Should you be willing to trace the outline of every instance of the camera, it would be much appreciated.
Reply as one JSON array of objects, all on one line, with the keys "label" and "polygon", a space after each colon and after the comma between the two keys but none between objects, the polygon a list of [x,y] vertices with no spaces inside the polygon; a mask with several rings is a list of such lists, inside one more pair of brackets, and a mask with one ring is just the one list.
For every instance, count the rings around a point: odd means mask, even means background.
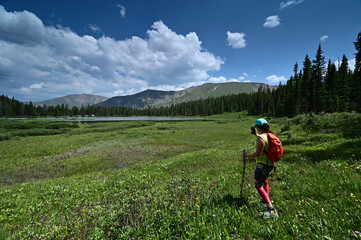
[{"label": "camera", "polygon": [[256,134],[256,132],[255,127],[251,127],[251,134]]}]

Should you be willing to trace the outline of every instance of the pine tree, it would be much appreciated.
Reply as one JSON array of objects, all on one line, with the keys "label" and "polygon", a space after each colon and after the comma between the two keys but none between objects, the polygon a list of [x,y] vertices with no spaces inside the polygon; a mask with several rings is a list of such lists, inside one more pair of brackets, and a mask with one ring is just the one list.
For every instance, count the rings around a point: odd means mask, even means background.
[{"label": "pine tree", "polygon": [[340,98],[340,106],[338,110],[338,111],[342,112],[345,111],[349,111],[350,100],[349,97],[350,93],[349,82],[349,77],[348,60],[347,58],[344,54],[342,60],[338,73],[338,76],[336,85],[337,89],[337,94]]},{"label": "pine tree", "polygon": [[275,102],[275,116],[280,117],[285,116],[285,110],[284,105],[285,107],[286,91],[286,87],[284,86],[280,83],[276,91],[275,92],[274,96]]},{"label": "pine tree", "polygon": [[284,108],[285,106],[284,113],[285,115],[289,117],[293,117],[294,116],[295,104],[295,89],[294,78],[292,77],[287,81],[286,86],[285,101]]},{"label": "pine tree", "polygon": [[301,110],[303,113],[307,113],[313,110],[313,86],[312,75],[311,62],[307,54],[303,63],[303,72],[301,86]]},{"label": "pine tree", "polygon": [[356,42],[354,42],[355,48],[357,51],[357,53],[355,55],[355,72],[361,72],[361,32],[359,33],[358,34]]},{"label": "pine tree", "polygon": [[337,106],[336,83],[336,68],[335,64],[330,61],[332,60],[329,60],[325,79],[325,87],[327,94],[327,98],[326,96],[327,103],[325,107],[325,110],[328,112],[333,112],[337,111]]},{"label": "pine tree", "polygon": [[313,62],[313,69],[314,83],[313,102],[314,106],[313,110],[314,110],[316,114],[320,113],[323,109],[325,95],[324,82],[323,77],[325,69],[325,62],[322,49],[321,50],[321,45],[320,43],[316,54],[316,58]]},{"label": "pine tree", "polygon": [[25,104],[28,106],[26,113],[26,115],[30,116],[34,116],[34,107],[32,102],[30,100],[29,104]]},{"label": "pine tree", "polygon": [[296,86],[297,96],[297,100],[296,113],[295,113],[296,115],[302,113],[302,84],[303,74],[302,70],[300,70],[298,76],[297,74],[298,78],[296,80]]},{"label": "pine tree", "polygon": [[356,89],[354,90],[356,94],[356,108],[358,112],[361,112],[361,32],[359,32],[355,43],[354,44],[355,48],[357,51],[355,55],[355,69],[353,79],[354,77],[355,87]]},{"label": "pine tree", "polygon": [[298,72],[298,63],[296,62],[294,66],[294,78],[293,76],[294,82],[294,114],[296,115],[299,113],[300,109],[300,103],[301,89],[301,85],[300,76]]}]

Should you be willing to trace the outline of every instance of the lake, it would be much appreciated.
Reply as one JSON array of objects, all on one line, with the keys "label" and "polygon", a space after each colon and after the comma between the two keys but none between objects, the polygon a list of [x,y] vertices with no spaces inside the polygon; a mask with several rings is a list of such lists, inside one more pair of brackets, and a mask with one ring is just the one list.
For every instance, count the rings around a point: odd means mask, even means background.
[{"label": "lake", "polygon": [[45,118],[47,117],[41,118],[0,118],[0,120],[43,120],[58,121],[79,122],[104,122],[125,121],[185,121],[200,120],[204,120],[200,118],[173,117],[159,117],[143,116],[141,117],[58,117],[60,118],[53,117]]}]

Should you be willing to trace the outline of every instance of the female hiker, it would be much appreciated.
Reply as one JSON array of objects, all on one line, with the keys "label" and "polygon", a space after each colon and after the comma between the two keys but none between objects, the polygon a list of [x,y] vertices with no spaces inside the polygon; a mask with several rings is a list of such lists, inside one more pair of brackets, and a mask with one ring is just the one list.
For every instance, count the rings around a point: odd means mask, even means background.
[{"label": "female hiker", "polygon": [[278,218],[278,213],[274,208],[269,197],[269,192],[268,177],[270,173],[274,167],[274,162],[269,160],[265,152],[268,152],[269,148],[269,144],[267,134],[271,132],[270,130],[270,126],[266,120],[262,118],[256,120],[255,124],[255,128],[252,128],[251,132],[255,135],[257,139],[256,146],[256,151],[251,154],[243,153],[244,158],[251,158],[255,157],[257,164],[254,177],[256,181],[255,186],[258,192],[262,199],[259,203],[256,203],[256,205],[261,206],[267,206],[267,211],[261,213],[266,218]]}]

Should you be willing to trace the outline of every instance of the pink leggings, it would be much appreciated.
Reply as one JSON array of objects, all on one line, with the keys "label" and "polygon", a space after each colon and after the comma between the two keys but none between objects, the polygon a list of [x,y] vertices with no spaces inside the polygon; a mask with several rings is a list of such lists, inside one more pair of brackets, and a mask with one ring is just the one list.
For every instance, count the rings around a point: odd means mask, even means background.
[{"label": "pink leggings", "polygon": [[263,201],[267,203],[271,202],[268,194],[269,193],[269,189],[268,180],[266,179],[263,184],[264,185],[260,186],[256,184],[256,188],[259,194],[263,200]]}]

